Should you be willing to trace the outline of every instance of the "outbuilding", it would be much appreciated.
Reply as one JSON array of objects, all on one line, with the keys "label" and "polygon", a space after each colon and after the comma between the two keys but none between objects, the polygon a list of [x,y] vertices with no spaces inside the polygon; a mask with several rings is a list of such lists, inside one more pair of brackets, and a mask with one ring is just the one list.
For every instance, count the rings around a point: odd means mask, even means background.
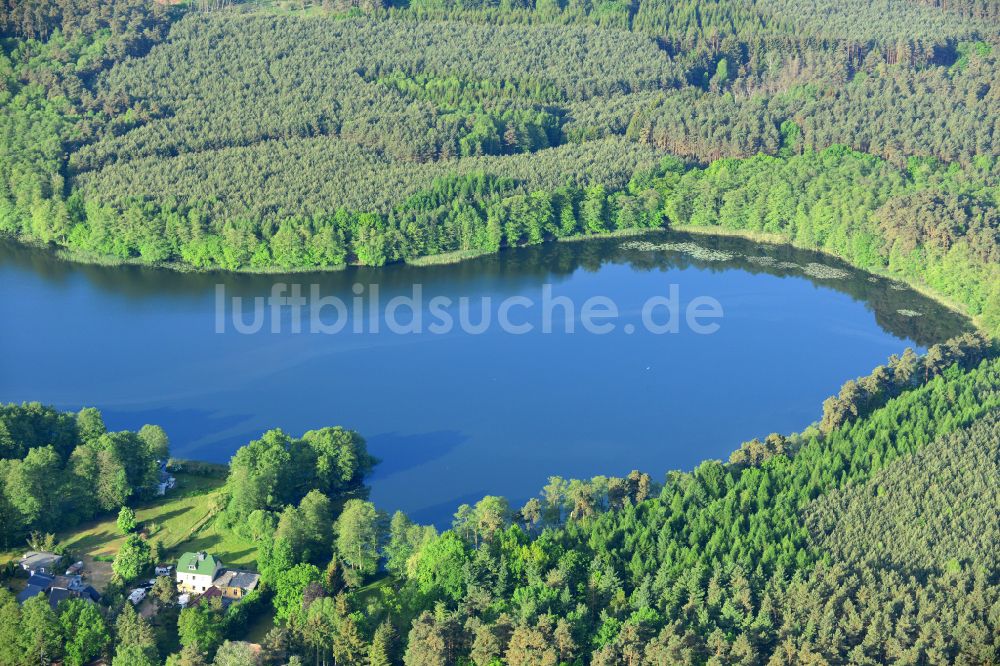
[{"label": "outbuilding", "polygon": [[54,573],[55,569],[62,557],[54,553],[42,551],[27,551],[19,562],[22,569],[31,573]]}]

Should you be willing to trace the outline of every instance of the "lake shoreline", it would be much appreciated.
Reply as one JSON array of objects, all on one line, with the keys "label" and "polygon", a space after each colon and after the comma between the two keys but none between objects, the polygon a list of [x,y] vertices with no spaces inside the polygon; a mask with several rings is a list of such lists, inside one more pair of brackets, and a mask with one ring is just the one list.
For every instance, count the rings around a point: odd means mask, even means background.
[{"label": "lake shoreline", "polygon": [[870,268],[859,267],[848,259],[826,249],[802,245],[777,234],[771,234],[749,231],[734,230],[715,226],[687,225],[675,225],[668,229],[672,231],[712,237],[732,237],[770,245],[792,247],[798,249],[816,252],[836,259],[852,267],[853,269],[900,283],[970,321],[977,330],[989,334],[979,317],[969,313],[966,307],[923,284],[894,275],[886,271],[877,271]]},{"label": "lake shoreline", "polygon": [[[97,255],[13,235],[1,236],[20,246],[38,249],[68,263],[112,268],[124,266],[166,270],[180,274],[267,275],[297,275],[311,273],[336,273],[355,267],[378,268],[396,265],[402,265],[420,268],[453,265],[527,246],[502,247],[498,252],[459,250],[395,261],[381,266],[372,266],[356,263],[325,267],[284,268],[280,267],[228,269],[216,268],[203,269],[180,262],[166,262],[150,263],[137,258],[122,259]],[[725,238],[738,238],[775,246],[783,246],[814,252],[837,259],[857,270],[900,283],[970,321],[977,330],[989,334],[979,315],[972,315],[964,305],[915,280],[900,277],[891,273],[858,266],[846,258],[826,249],[804,245],[777,234],[731,229],[713,225],[666,225],[662,227],[623,229],[597,234],[580,234],[548,240],[537,245],[552,243],[569,243],[639,237],[659,232],[676,232],[702,236]]]},{"label": "lake shoreline", "polygon": [[[848,377],[861,376],[907,346],[920,350],[971,329],[970,322],[910,289],[789,244],[769,246],[741,238],[700,238],[682,231],[651,232],[641,238],[595,237],[592,242],[534,244],[452,267],[428,271],[403,265],[295,278],[147,271],[137,267],[99,268],[59,261],[51,252],[0,243],[0,268],[14,319],[31,320],[31,328],[5,331],[8,348],[46,352],[11,354],[0,382],[0,399],[56,403],[62,410],[94,405],[116,432],[156,422],[172,434],[175,456],[223,462],[240,446],[279,426],[288,433],[344,422],[368,435],[372,453],[386,461],[372,479],[372,499],[430,522],[446,519],[475,493],[502,494],[522,500],[554,474],[575,479],[633,469],[689,469],[707,457],[725,459],[737,443],[772,431],[795,432],[817,419],[816,407]],[[498,304],[535,297],[535,307],[517,306],[512,322],[534,324],[536,335],[511,337],[501,325],[486,325],[479,334],[397,336],[384,325],[340,328],[344,336],[311,335],[293,327],[291,308],[265,305],[279,283],[317,283],[319,293],[340,299],[354,313],[356,286],[379,285],[379,300],[372,305],[370,290],[362,312],[344,320],[386,322],[383,305],[423,284],[419,311],[426,322],[435,321],[430,297],[450,298],[454,320],[464,298],[471,325],[479,326],[482,311],[499,321]],[[682,324],[676,334],[658,335],[645,329],[644,306],[677,291],[676,303],[712,297],[726,306],[726,322],[716,339],[699,335]],[[543,334],[543,317],[547,307],[566,308],[575,318],[596,294],[610,299],[620,311],[608,336],[562,326],[563,310],[557,309],[552,334]],[[722,422],[705,424],[705,410],[719,408],[715,387],[732,380]],[[242,325],[250,326],[248,305],[263,302],[259,328],[251,332],[228,324],[237,311]],[[627,430],[627,443],[610,447],[604,433]],[[836,268],[833,278],[809,272],[813,263]],[[663,436],[663,414],[674,414],[670,436]],[[496,406],[517,411],[517,420],[499,415]],[[219,283],[226,282],[220,328]],[[79,354],[78,349],[108,349],[106,354]],[[550,307],[544,304],[544,285],[551,285]],[[650,320],[658,324],[667,315],[659,309]],[[485,481],[474,470],[490,469]]]},{"label": "lake shoreline", "polygon": [[[402,259],[381,265],[372,265],[353,262],[333,266],[244,268],[228,269],[218,267],[201,268],[182,262],[149,262],[137,257],[121,258],[91,253],[16,235],[0,234],[0,237],[18,245],[43,251],[62,261],[75,264],[115,268],[125,266],[166,270],[179,273],[205,274],[262,275],[288,275],[306,273],[335,273],[354,267],[379,268],[396,265],[423,267],[452,265],[486,256],[492,256],[504,251],[526,247],[531,245],[504,246],[497,252],[474,250],[457,250]],[[617,230],[596,234],[580,234],[547,240],[537,245],[555,242],[583,242],[591,240],[603,240],[641,236],[659,232],[672,231],[669,226]]]}]

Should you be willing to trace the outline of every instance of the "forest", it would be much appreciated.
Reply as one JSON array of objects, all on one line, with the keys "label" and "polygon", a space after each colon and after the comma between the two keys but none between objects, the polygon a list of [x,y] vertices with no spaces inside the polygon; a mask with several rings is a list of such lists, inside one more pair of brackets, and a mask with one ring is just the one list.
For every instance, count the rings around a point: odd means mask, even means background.
[{"label": "forest", "polygon": [[[447,253],[468,256],[565,237],[693,224],[778,235],[798,245],[829,251],[857,265],[929,288],[997,331],[1000,303],[996,285],[998,117],[996,2],[975,0],[941,3],[891,0],[878,3],[772,0],[737,2],[467,2],[420,0],[405,2],[198,3],[179,6],[138,1],[8,0],[0,15],[4,41],[0,105],[0,232],[89,261],[149,263],[191,269],[274,271],[333,269],[350,263],[376,265]],[[950,219],[943,238],[928,226],[943,217]],[[717,201],[690,202],[702,192]],[[808,183],[808,194],[789,182]]]},{"label": "forest", "polygon": [[101,415],[96,409],[86,408],[75,414],[63,413],[37,403],[0,406],[0,525],[0,547],[7,548],[22,544],[31,533],[49,532],[81,523],[101,513],[119,509],[127,502],[151,497],[160,479],[161,461],[166,463],[169,453],[168,438],[160,426],[147,425],[138,431],[108,432]]},{"label": "forest", "polygon": [[[162,427],[110,432],[96,408],[69,413],[38,403],[0,405],[0,549],[62,548],[55,536],[96,520],[115,520],[124,538],[100,602],[17,600],[0,585],[0,666],[109,663],[113,666],[291,665],[446,666],[1000,664],[1000,493],[1000,360],[994,337],[1000,332],[1000,117],[1000,7],[996,0],[364,0],[148,2],[144,0],[0,0],[0,234],[80,261],[147,264],[184,270],[296,271],[394,263],[450,253],[467,257],[563,239],[667,228],[729,232],[819,250],[929,292],[971,316],[980,331],[892,357],[817,406],[817,422],[801,431],[735,442],[729,460],[708,460],[689,471],[647,470],[588,479],[553,478],[522,506],[492,495],[456,507],[451,526],[424,525],[369,502],[363,481],[378,466],[360,433],[336,425],[297,434],[271,429],[236,450],[220,483],[212,528],[250,545],[262,585],[236,604],[206,601],[181,608],[171,578],[161,577],[149,593],[172,614],[167,632],[135,611],[125,594],[160,561],[162,545],[137,533],[135,506],[152,504],[171,446]],[[251,647],[245,628],[271,616],[274,626]]]}]

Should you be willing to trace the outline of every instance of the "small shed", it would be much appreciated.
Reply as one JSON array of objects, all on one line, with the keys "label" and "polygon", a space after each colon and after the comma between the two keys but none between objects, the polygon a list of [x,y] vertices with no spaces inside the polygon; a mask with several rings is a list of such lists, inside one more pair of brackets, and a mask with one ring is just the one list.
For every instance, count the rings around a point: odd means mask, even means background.
[{"label": "small shed", "polygon": [[54,553],[42,551],[28,551],[21,559],[19,563],[23,570],[33,573],[51,573],[62,558]]}]

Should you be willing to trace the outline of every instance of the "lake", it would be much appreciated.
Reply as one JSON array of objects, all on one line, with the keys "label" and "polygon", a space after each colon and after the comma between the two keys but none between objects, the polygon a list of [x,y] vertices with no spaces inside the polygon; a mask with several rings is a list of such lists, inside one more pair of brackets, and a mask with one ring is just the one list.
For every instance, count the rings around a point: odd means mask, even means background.
[{"label": "lake", "polygon": [[[175,456],[225,462],[241,444],[277,426],[294,435],[326,425],[342,425],[362,432],[380,463],[370,480],[372,501],[387,512],[402,508],[417,520],[446,525],[458,504],[501,493],[518,506],[554,476],[621,475],[638,468],[660,480],[668,469],[689,469],[706,458],[724,458],[743,441],[775,431],[786,433],[801,429],[820,417],[822,401],[848,379],[865,373],[908,346],[920,349],[969,328],[966,320],[901,285],[865,274],[823,255],[735,239],[660,233],[636,239],[601,239],[516,249],[455,265],[419,267],[401,265],[286,276],[191,274],[136,267],[100,267],[64,263],[37,249],[0,243],[0,292],[6,316],[0,335],[0,402],[39,401],[72,411],[88,405],[101,409],[110,428],[123,430],[154,422],[166,428]],[[431,298],[468,299],[476,322],[488,297],[495,322],[478,335],[462,330],[401,334],[359,325],[382,316],[392,297],[410,295],[418,282],[424,299],[416,315],[404,306],[394,311],[404,326],[431,319]],[[295,310],[264,307],[261,331],[240,334],[233,318],[246,329],[253,320],[252,299],[271,296],[275,283],[297,283],[347,304],[347,315],[318,320],[345,324],[340,333],[309,333],[314,300],[299,311],[303,332],[293,332]],[[595,295],[618,308],[611,333],[566,332],[567,309],[555,310],[551,332],[539,325],[543,291],[578,309]],[[654,333],[645,319],[664,325],[670,310],[648,306],[674,293],[681,317],[696,299],[722,308],[715,333],[698,332],[682,321],[676,333]],[[497,324],[497,306],[507,301],[513,324],[537,323],[531,332],[516,335]],[[354,317],[356,300],[367,302],[377,284],[381,306]],[[238,308],[218,311],[218,294],[242,299]]]}]

